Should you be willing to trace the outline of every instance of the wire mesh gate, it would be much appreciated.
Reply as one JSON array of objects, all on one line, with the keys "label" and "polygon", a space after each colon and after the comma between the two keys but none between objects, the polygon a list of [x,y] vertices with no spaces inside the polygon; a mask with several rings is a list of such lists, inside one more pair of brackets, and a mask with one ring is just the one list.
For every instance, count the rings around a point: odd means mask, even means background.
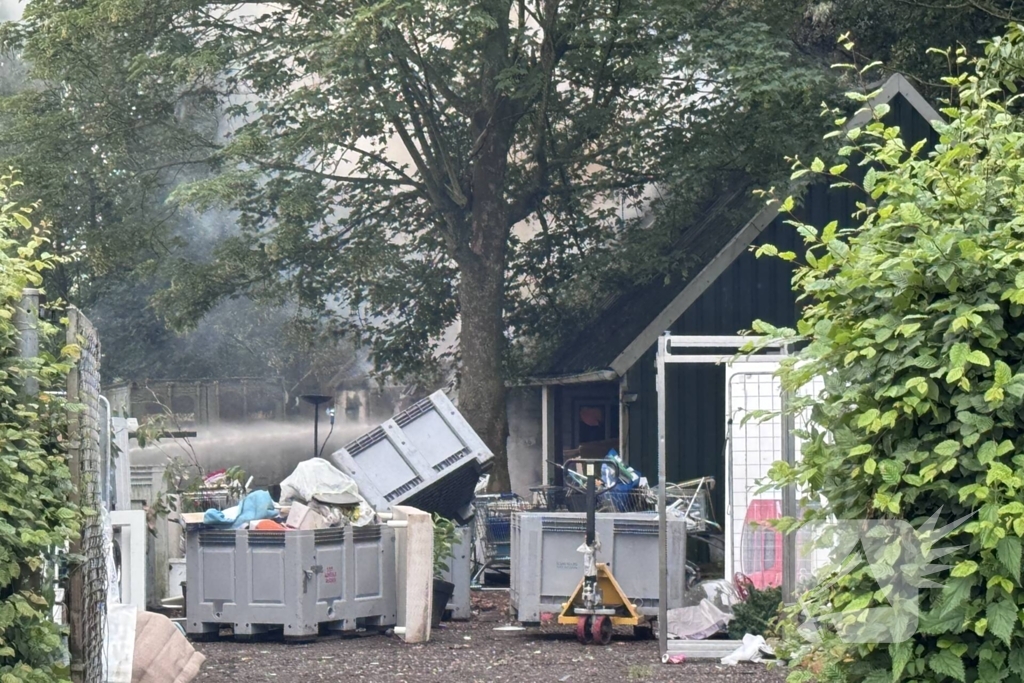
[{"label": "wire mesh gate", "polygon": [[[779,344],[766,344],[760,353],[738,356],[740,349],[763,340],[753,337],[723,336],[673,336],[666,334],[659,338],[656,357],[656,387],[658,403],[658,503],[659,529],[659,655],[665,657],[668,653],[667,620],[668,577],[666,491],[667,462],[666,433],[666,373],[668,365],[704,363],[727,364],[727,389],[731,377],[739,375],[751,380],[750,390],[759,410],[783,410],[785,399],[773,375],[786,350]],[[795,455],[792,421],[784,416],[760,425],[755,422],[747,422],[753,431],[741,434],[731,433],[736,424],[730,411],[727,416],[730,459],[726,464],[726,510],[725,529],[727,578],[731,578],[730,568],[735,566],[742,545],[744,523],[750,510],[761,507],[753,493],[753,481],[767,473],[767,466],[779,459],[792,462]],[[785,536],[773,548],[781,557],[773,558],[772,567],[779,572],[778,580],[783,586],[783,595],[790,595],[795,582],[795,537]],[[796,492],[788,488],[777,496],[778,516],[792,516],[796,509]],[[778,445],[763,451],[761,439]],[[742,436],[739,451],[731,439]],[[737,525],[737,513],[742,511],[743,516]],[[730,396],[726,410],[732,410]],[[766,548],[763,542],[759,547],[755,539],[754,547]],[[758,439],[756,448],[752,439]]]},{"label": "wire mesh gate", "polygon": [[80,540],[72,546],[72,552],[83,559],[71,568],[66,596],[69,622],[69,641],[72,680],[76,683],[101,683],[103,678],[103,655],[106,618],[106,599],[107,581],[101,517],[98,513],[101,503],[102,458],[100,444],[100,345],[96,330],[86,316],[72,306],[68,310],[67,343],[78,345],[81,356],[67,378],[67,395],[69,403],[78,405],[68,416],[69,448],[69,461],[79,507],[90,512],[83,520]]}]

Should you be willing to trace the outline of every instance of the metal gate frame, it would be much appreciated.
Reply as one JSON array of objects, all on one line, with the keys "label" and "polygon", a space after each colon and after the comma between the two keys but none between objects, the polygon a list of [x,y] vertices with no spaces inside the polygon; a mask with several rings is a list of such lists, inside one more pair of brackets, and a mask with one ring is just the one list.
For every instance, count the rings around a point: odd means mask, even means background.
[{"label": "metal gate frame", "polygon": [[[761,359],[777,361],[788,355],[788,349],[781,342],[767,342],[763,337],[743,336],[672,335],[667,332],[658,339],[656,358],[656,384],[658,420],[658,508],[659,530],[659,602],[658,619],[659,657],[664,658],[668,652],[667,621],[668,574],[666,496],[665,484],[667,475],[666,454],[666,387],[665,382],[667,366],[674,364],[727,364],[737,360],[754,361]],[[795,536],[784,536],[783,556],[783,595],[788,600],[795,583]],[[783,393],[782,456],[785,461],[794,463],[795,451],[792,418],[786,409],[787,399]],[[788,486],[783,493],[783,516],[795,514],[796,508],[795,490]],[[760,353],[740,355],[740,350],[752,343],[760,349]],[[707,350],[724,349],[735,349],[736,353],[727,355],[719,353],[699,353],[701,349]],[[731,491],[728,486],[725,493],[727,509],[731,508]]]}]

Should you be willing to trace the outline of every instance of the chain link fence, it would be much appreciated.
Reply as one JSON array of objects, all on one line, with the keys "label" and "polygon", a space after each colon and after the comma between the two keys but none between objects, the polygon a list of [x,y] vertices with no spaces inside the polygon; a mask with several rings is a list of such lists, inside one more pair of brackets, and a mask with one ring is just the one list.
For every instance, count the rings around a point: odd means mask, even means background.
[{"label": "chain link fence", "polygon": [[103,549],[102,521],[100,516],[102,459],[100,445],[100,345],[96,330],[86,316],[73,306],[68,311],[67,344],[77,344],[82,354],[68,377],[67,394],[68,402],[78,407],[69,414],[69,459],[80,506],[85,512],[80,540],[72,548],[72,553],[81,559],[71,567],[67,597],[70,630],[69,637],[72,680],[76,683],[102,683],[106,603],[106,560]]}]

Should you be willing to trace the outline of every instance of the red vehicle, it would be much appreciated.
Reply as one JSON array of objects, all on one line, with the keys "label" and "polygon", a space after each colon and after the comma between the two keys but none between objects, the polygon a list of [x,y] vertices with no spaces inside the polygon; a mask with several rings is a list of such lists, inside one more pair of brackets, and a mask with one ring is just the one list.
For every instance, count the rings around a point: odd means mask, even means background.
[{"label": "red vehicle", "polygon": [[767,521],[780,518],[782,501],[773,499],[752,500],[746,512],[740,540],[740,564],[739,571],[748,578],[758,590],[781,586],[783,565],[782,560],[783,541],[782,534],[764,523]]}]

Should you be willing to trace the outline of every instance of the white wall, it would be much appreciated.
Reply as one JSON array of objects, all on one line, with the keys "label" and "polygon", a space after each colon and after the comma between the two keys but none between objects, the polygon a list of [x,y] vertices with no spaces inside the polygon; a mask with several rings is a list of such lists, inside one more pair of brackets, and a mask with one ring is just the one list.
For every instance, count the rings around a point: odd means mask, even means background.
[{"label": "white wall", "polygon": [[507,443],[510,476],[513,491],[523,497],[529,497],[529,488],[542,484],[542,430],[541,387],[520,387],[509,390],[507,396],[507,414],[509,426],[509,435]]}]

